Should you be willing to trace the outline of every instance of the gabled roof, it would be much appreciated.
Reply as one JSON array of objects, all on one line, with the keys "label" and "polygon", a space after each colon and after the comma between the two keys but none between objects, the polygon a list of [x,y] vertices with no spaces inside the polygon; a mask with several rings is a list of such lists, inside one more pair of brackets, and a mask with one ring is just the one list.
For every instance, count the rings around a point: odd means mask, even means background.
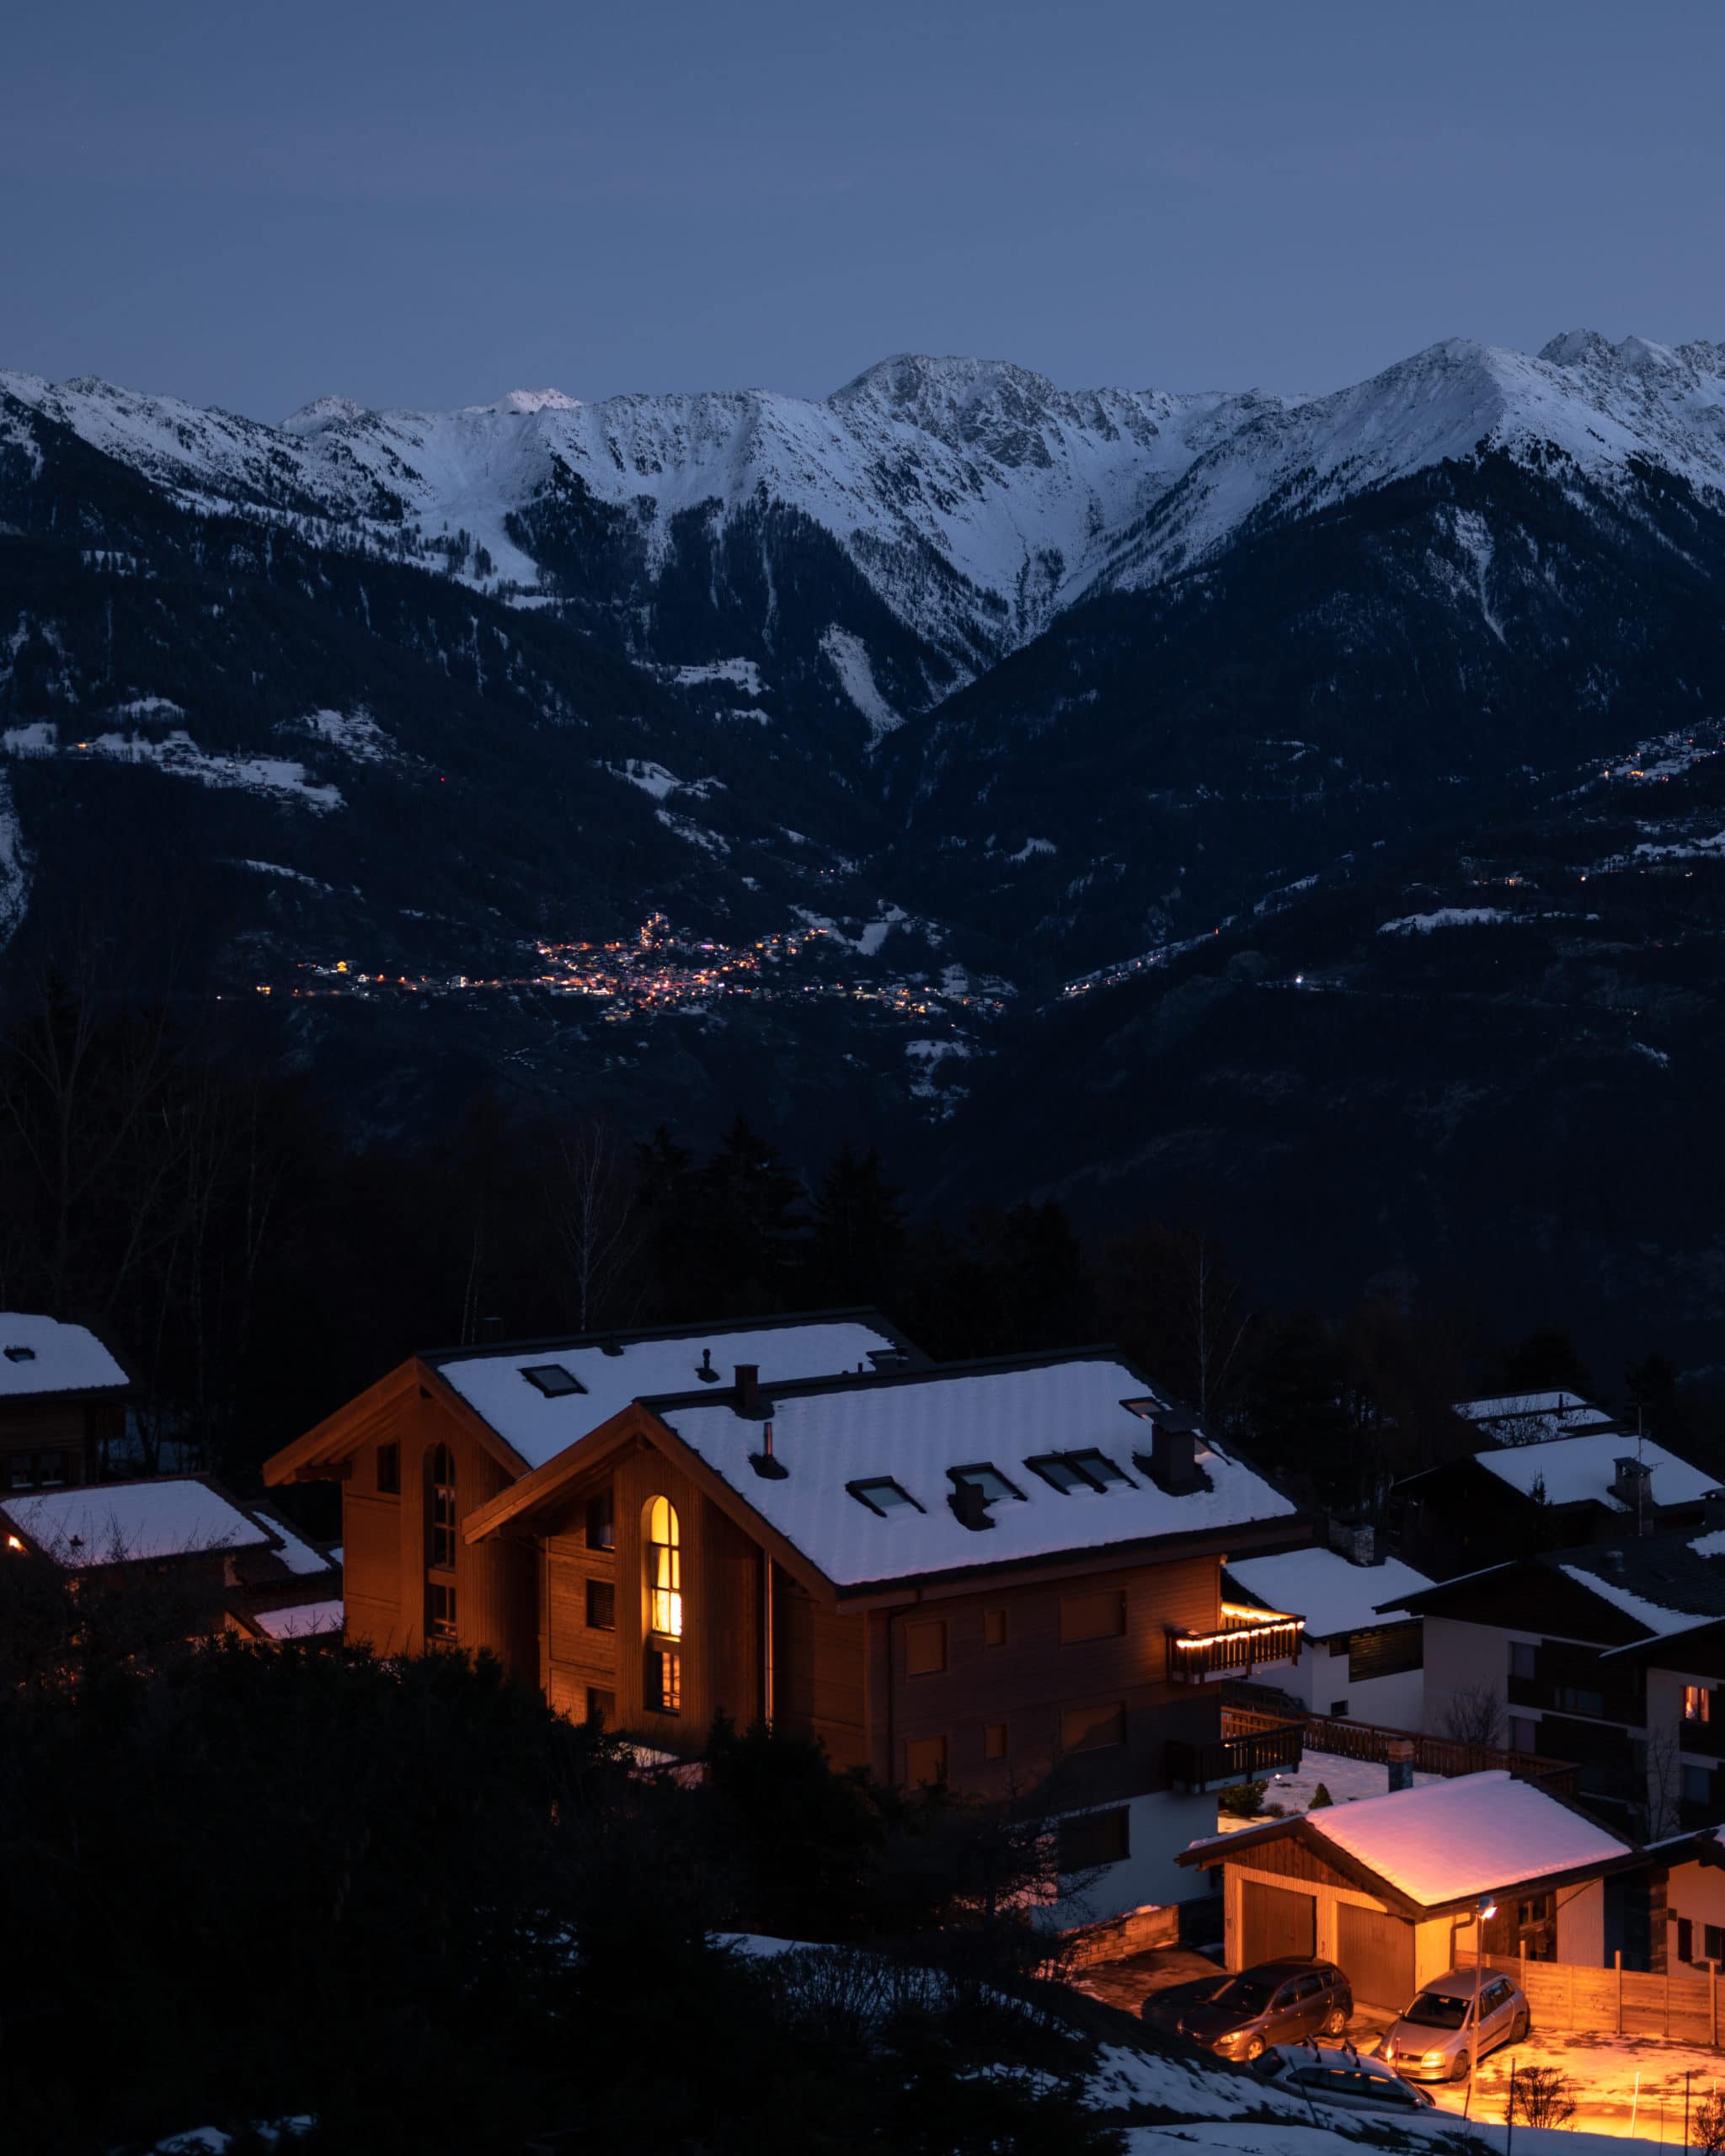
[{"label": "gabled roof", "polygon": [[[1725,1561],[1712,1550],[1725,1537],[1668,1532],[1609,1547],[1590,1545],[1571,1550],[1538,1553],[1445,1581],[1404,1598],[1399,1605],[1413,1614],[1437,1614],[1468,1619],[1471,1609],[1498,1604],[1504,1586],[1520,1580],[1530,1601],[1526,1622],[1562,1636],[1593,1639],[1611,1651],[1684,1633],[1725,1619]],[[1583,1631],[1576,1628],[1590,1604],[1595,1617]],[[1487,1615],[1477,1621],[1499,1621]]]},{"label": "gabled roof", "polygon": [[592,1332],[499,1345],[428,1351],[411,1359],[265,1463],[265,1481],[275,1484],[362,1442],[370,1418],[384,1413],[408,1385],[428,1379],[466,1414],[500,1464],[517,1476],[543,1467],[637,1398],[687,1390],[702,1383],[704,1366],[714,1390],[731,1386],[737,1365],[755,1364],[765,1381],[923,1363],[920,1351],[879,1313],[866,1308],[706,1325]]},{"label": "gabled roof", "polygon": [[38,1315],[0,1311],[0,1401],[45,1394],[113,1392],[127,1388],[129,1376],[112,1354],[88,1327]]},{"label": "gabled roof", "polygon": [[1521,1497],[1557,1506],[1589,1502],[1620,1516],[1629,1516],[1633,1508],[1612,1492],[1620,1459],[1638,1459],[1650,1472],[1649,1495],[1656,1508],[1696,1503],[1720,1486],[1718,1480],[1650,1440],[1637,1439],[1634,1434],[1613,1429],[1478,1452],[1407,1477],[1401,1486],[1412,1487],[1433,1478],[1472,1473],[1493,1478],[1485,1487],[1499,1492],[1504,1485]]},{"label": "gabled roof", "polygon": [[0,1497],[0,1528],[69,1572],[216,1550],[276,1547],[279,1538],[200,1477],[174,1477],[123,1483],[98,1484],[43,1493]]},{"label": "gabled roof", "polygon": [[1433,1581],[1397,1558],[1385,1558],[1371,1566],[1357,1566],[1333,1550],[1314,1547],[1228,1563],[1227,1578],[1252,1598],[1268,1608],[1304,1616],[1307,1639],[1332,1637],[1388,1622],[1380,1612],[1398,1598],[1431,1588]]},{"label": "gabled roof", "polygon": [[1251,1863],[1249,1851],[1270,1840],[1297,1839],[1403,1914],[1417,1918],[1468,1906],[1481,1896],[1515,1889],[1541,1889],[1627,1867],[1639,1860],[1639,1850],[1549,1792],[1492,1769],[1310,1812],[1192,1846],[1178,1860],[1199,1868],[1233,1860]]},{"label": "gabled roof", "polygon": [[1570,1391],[1554,1390],[1456,1401],[1452,1412],[1499,1444],[1512,1446],[1545,1442],[1587,1431],[1619,1427],[1611,1414]]}]

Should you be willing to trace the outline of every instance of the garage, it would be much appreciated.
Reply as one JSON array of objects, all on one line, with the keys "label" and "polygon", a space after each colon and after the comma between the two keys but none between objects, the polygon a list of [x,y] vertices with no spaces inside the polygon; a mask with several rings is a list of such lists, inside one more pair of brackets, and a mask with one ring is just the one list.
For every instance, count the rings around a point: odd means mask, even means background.
[{"label": "garage", "polygon": [[1339,1902],[1337,1907],[1337,1942],[1335,1959],[1348,1977],[1356,2004],[1367,2004],[1399,2015],[1414,1995],[1414,1930],[1412,1924],[1389,1913]]},{"label": "garage", "polygon": [[1316,1899],[1312,1894],[1276,1887],[1258,1880],[1242,1881],[1241,1966],[1248,1967],[1263,1961],[1290,1956],[1311,1957],[1316,1954]]}]

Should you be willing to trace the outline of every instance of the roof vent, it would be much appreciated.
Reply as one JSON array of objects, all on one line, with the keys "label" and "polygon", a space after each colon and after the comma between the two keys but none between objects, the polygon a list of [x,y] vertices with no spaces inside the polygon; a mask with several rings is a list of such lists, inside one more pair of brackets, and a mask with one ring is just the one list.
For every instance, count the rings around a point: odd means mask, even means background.
[{"label": "roof vent", "polygon": [[750,1463],[757,1475],[766,1479],[788,1479],[788,1469],[775,1454],[773,1424],[772,1419],[766,1419],[763,1425],[763,1448],[761,1452],[750,1455]]},{"label": "roof vent", "polygon": [[35,1359],[35,1350],[31,1347],[24,1345],[9,1345],[3,1351],[7,1360],[14,1364],[28,1362]]},{"label": "roof vent", "polygon": [[957,1482],[948,1500],[951,1510],[961,1525],[973,1532],[993,1529],[996,1524],[991,1516],[985,1489],[980,1481],[961,1480]]},{"label": "roof vent", "polygon": [[702,1348],[702,1359],[696,1373],[698,1380],[704,1384],[715,1384],[720,1382],[720,1374],[713,1366],[711,1348],[708,1347]]},{"label": "roof vent", "polygon": [[1197,1430],[1187,1419],[1166,1415],[1153,1422],[1151,1454],[1135,1455],[1137,1465],[1164,1493],[1173,1495],[1190,1494],[1211,1486],[1208,1473],[1199,1465],[1196,1459]]},{"label": "roof vent", "polygon": [[602,1344],[601,1352],[608,1357],[621,1358],[625,1351],[615,1333],[606,1337]]},{"label": "roof vent", "polygon": [[1624,1552],[1619,1549],[1610,1549],[1604,1553],[1604,1559],[1607,1570],[1614,1575],[1621,1577],[1625,1572],[1626,1563]]}]

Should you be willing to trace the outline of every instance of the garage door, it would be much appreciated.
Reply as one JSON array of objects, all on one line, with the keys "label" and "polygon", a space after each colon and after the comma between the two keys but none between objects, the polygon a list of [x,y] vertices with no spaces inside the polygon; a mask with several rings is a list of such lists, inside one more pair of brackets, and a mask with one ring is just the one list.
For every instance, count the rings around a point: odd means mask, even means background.
[{"label": "garage door", "polygon": [[1258,1881],[1242,1881],[1241,1966],[1248,1967],[1263,1961],[1290,1956],[1311,1957],[1316,1952],[1316,1900],[1311,1894],[1270,1886]]},{"label": "garage door", "polygon": [[1391,1914],[1347,1904],[1338,1904],[1337,1961],[1348,1976],[1355,1999],[1399,2014],[1413,1997],[1413,1927]]}]

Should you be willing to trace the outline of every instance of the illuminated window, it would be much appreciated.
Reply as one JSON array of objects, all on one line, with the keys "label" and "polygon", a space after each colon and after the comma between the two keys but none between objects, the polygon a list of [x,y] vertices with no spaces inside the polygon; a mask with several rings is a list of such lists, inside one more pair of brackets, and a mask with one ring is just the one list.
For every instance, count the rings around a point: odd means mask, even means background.
[{"label": "illuminated window", "polygon": [[681,1565],[680,1525],[676,1511],[664,1497],[654,1497],[649,1507],[646,1559],[649,1631],[665,1640],[681,1641],[683,1631],[683,1603]]},{"label": "illuminated window", "polygon": [[449,1447],[441,1444],[433,1447],[427,1461],[429,1550],[430,1566],[435,1570],[453,1570],[456,1558],[456,1496],[454,1461]]},{"label": "illuminated window", "polygon": [[1687,1724],[1708,1725],[1711,1718],[1711,1690],[1704,1686],[1685,1685],[1683,1691],[1683,1719]]}]

